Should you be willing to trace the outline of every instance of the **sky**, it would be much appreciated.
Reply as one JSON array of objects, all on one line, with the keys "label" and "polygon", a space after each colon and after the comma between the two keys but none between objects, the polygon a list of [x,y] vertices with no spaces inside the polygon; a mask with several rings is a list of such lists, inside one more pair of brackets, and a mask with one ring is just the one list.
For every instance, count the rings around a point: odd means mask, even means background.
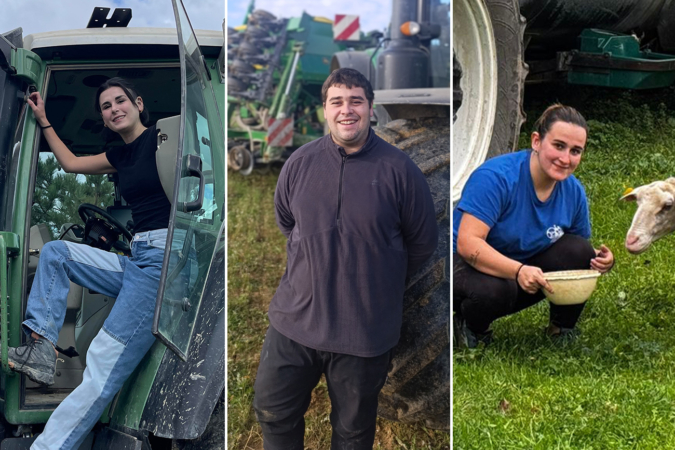
[{"label": "sky", "polygon": [[[95,7],[111,7],[111,13],[114,8],[125,7],[132,8],[132,17],[129,27],[175,27],[175,20],[171,0],[0,0],[0,34],[22,26],[24,36],[29,34],[50,31],[85,28]],[[222,25],[224,17],[224,0],[183,0],[193,28],[200,29],[222,30]]]},{"label": "sky", "polygon": [[[391,0],[260,0],[256,0],[254,9],[265,9],[280,18],[300,17],[303,11],[313,16],[322,16],[334,20],[335,14],[358,14],[362,32],[367,32],[374,30],[383,31],[388,26],[391,15]],[[227,0],[228,15],[227,26],[234,27],[243,23],[245,13],[249,4],[249,0]]]},{"label": "sky", "polygon": [[[132,9],[133,15],[129,27],[175,27],[175,21],[170,0],[0,0],[0,34],[22,26],[24,36],[33,33],[71,29],[85,28],[95,6],[110,7],[128,7]],[[257,0],[255,6],[259,9],[264,9],[280,17],[299,17],[304,11],[313,16],[322,16],[333,20],[336,14],[354,14],[359,15],[362,31],[366,32],[374,30],[384,31],[388,25],[391,14],[391,0],[279,0]],[[183,0],[194,29],[221,30],[224,16],[225,0]],[[250,0],[228,0],[228,26],[236,26],[242,24]]]}]

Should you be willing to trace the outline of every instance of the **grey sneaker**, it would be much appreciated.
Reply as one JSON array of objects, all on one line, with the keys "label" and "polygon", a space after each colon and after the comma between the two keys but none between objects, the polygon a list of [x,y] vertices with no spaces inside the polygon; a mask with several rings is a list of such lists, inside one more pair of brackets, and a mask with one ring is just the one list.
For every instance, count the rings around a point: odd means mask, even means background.
[{"label": "grey sneaker", "polygon": [[481,342],[485,346],[489,345],[492,341],[492,330],[489,330],[485,333],[475,333],[468,328],[465,321],[461,315],[456,312],[453,316],[453,347],[458,349],[467,348],[477,348]]},{"label": "grey sneaker", "polygon": [[580,334],[580,330],[577,328],[570,328],[558,327],[550,323],[549,326],[545,328],[545,333],[551,340],[553,342],[558,345],[565,344],[572,342],[576,340]]},{"label": "grey sneaker", "polygon": [[29,379],[37,383],[49,386],[54,384],[54,377],[56,366],[57,355],[53,347],[49,341],[45,339],[35,339],[31,337],[27,343],[15,348],[10,346],[8,353],[8,359],[14,366],[12,370],[27,375]]}]

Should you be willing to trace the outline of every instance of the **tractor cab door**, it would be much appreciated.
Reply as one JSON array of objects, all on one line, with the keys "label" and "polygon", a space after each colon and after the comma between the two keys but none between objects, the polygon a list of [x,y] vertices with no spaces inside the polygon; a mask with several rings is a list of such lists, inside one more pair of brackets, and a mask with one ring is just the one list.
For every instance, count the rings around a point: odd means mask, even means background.
[{"label": "tractor cab door", "polygon": [[185,361],[192,340],[199,338],[193,335],[193,327],[200,310],[202,294],[216,246],[223,237],[221,227],[224,221],[225,209],[224,128],[212,87],[210,74],[181,0],[172,0],[176,18],[181,69],[181,114],[174,127],[168,120],[163,131],[158,123],[158,146],[171,146],[172,135],[177,137],[175,155],[175,172],[173,185],[167,190],[167,184],[163,183],[165,190],[172,201],[172,209],[163,268],[161,277],[153,326],[153,334]]},{"label": "tractor cab door", "polygon": [[12,52],[22,46],[22,37],[21,30],[19,29],[0,36],[0,151],[4,155],[11,150],[12,142],[19,119],[22,108],[21,96],[22,92],[22,80],[14,76],[17,70],[12,66]]},{"label": "tractor cab door", "polygon": [[24,95],[29,85],[37,85],[41,74],[40,65],[41,61],[36,55],[23,49],[22,29],[18,28],[14,30],[0,35],[0,230],[10,230],[11,212],[7,212],[13,200],[9,191],[13,183],[8,183],[12,164],[19,153],[21,145],[24,118],[29,108],[24,99]]},{"label": "tractor cab door", "polygon": [[43,61],[36,54],[23,48],[22,29],[18,28],[0,35],[0,370],[0,395],[3,401],[3,416],[11,423],[34,423],[44,420],[45,408],[34,408],[28,412],[23,408],[33,397],[26,396],[25,381],[10,370],[8,364],[8,347],[20,344],[23,334],[20,326],[23,310],[22,304],[29,257],[26,219],[31,202],[28,194],[32,185],[30,164],[33,158],[37,132],[36,123],[25,100],[27,93],[42,89],[44,73]]},{"label": "tractor cab door", "polygon": [[[4,319],[8,305],[6,301],[7,289],[8,261],[8,252],[4,241],[6,236],[8,214],[6,213],[10,191],[8,180],[10,174],[8,169],[13,153],[17,153],[21,145],[21,131],[18,126],[27,106],[23,103],[22,94],[25,84],[20,78],[16,77],[17,71],[12,64],[12,57],[17,48],[22,48],[22,30],[18,29],[0,36],[0,168],[0,201],[0,253],[0,344],[7,341],[9,336],[7,324]],[[7,364],[7,346],[6,343],[0,351],[3,372],[9,373],[9,368]],[[7,387],[3,377],[0,389],[0,397],[5,398]],[[14,389],[14,393],[18,393],[18,389]]]}]

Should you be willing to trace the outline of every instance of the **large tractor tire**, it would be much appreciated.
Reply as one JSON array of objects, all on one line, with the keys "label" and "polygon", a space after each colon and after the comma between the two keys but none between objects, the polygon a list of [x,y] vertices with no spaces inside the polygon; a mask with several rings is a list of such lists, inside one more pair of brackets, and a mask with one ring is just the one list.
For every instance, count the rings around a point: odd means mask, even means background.
[{"label": "large tractor tire", "polygon": [[227,31],[228,35],[228,48],[230,48],[234,45],[239,43],[240,42],[242,38],[242,34],[236,30],[232,28],[228,27]]},{"label": "large tractor tire", "polygon": [[[520,13],[518,0],[455,0],[453,4],[453,73],[461,78],[453,80],[453,112],[456,116],[453,126],[453,201],[458,200],[462,189],[469,176],[485,159],[515,150],[525,115],[522,108],[525,78],[528,70],[524,60],[524,36],[526,21]],[[461,93],[458,104],[454,93]]]},{"label": "large tractor tire", "polygon": [[232,75],[230,75],[227,80],[228,92],[233,93],[237,93],[247,91],[248,85],[241,80]]},{"label": "large tractor tire", "polygon": [[238,48],[238,53],[239,57],[244,56],[256,55],[260,53],[261,49],[257,45],[246,40],[242,41]]},{"label": "large tractor tire", "polygon": [[256,24],[275,21],[277,19],[275,15],[265,10],[258,9],[253,11],[249,17],[249,23]]},{"label": "large tractor tire", "polygon": [[400,341],[396,348],[387,381],[380,395],[378,414],[386,419],[424,425],[430,428],[449,430],[450,404],[449,309],[450,289],[449,282],[450,252],[449,229],[450,161],[449,118],[401,119],[390,122],[385,126],[374,128],[376,133],[385,140],[408,154],[424,173],[432,193],[439,229],[439,245],[433,255],[418,272],[411,277],[406,287],[403,306],[404,310]]},{"label": "large tractor tire", "polygon": [[462,73],[461,66],[457,60],[456,56],[453,52],[453,124],[456,120],[457,116],[457,112],[461,106],[463,101],[463,94],[460,82],[462,77]]},{"label": "large tractor tire", "polygon": [[523,108],[524,90],[524,85],[528,70],[524,57],[525,48],[524,37],[526,26],[526,20],[519,12],[519,2],[515,0],[487,0],[487,6],[489,11],[496,43],[498,67],[498,80],[497,107],[492,136],[488,153],[488,158],[516,150],[520,130],[526,118]]},{"label": "large tractor tire", "polygon": [[240,59],[235,59],[230,65],[229,69],[235,74],[247,74],[254,73],[255,69],[252,65],[245,62]]},{"label": "large tractor tire", "polygon": [[269,37],[269,31],[259,26],[251,25],[247,27],[244,33],[244,38],[252,42]]}]

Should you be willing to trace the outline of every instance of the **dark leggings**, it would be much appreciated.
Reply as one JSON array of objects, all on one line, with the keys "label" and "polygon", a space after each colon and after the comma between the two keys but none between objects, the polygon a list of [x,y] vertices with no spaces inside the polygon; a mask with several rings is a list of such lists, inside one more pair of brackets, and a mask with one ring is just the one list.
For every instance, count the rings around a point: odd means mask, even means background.
[{"label": "dark leggings", "polygon": [[[454,253],[453,276],[453,310],[462,315],[469,329],[478,333],[486,332],[494,320],[520,311],[541,301],[545,296],[541,290],[534,294],[526,293],[514,279],[504,279],[485,274],[473,268],[458,255]],[[526,265],[539,267],[545,272],[551,271],[589,269],[591,259],[595,257],[595,252],[588,240],[576,235],[565,235],[549,248],[525,261]],[[563,306],[550,304],[550,322],[558,327],[573,328],[578,320],[584,307],[583,304]]]}]

